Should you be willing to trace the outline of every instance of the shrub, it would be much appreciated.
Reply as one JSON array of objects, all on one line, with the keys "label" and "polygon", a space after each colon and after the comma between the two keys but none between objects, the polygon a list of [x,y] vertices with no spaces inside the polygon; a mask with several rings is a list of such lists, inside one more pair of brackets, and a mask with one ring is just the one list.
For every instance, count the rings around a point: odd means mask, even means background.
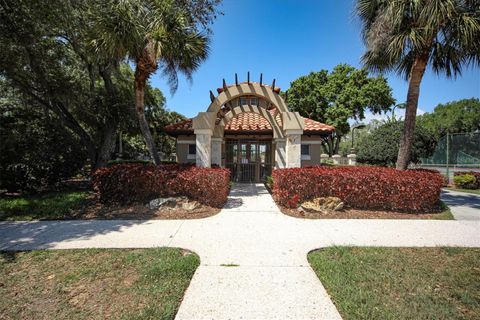
[{"label": "shrub", "polygon": [[[357,148],[357,161],[360,163],[384,166],[394,166],[397,160],[398,151],[399,147],[399,143],[403,128],[403,122],[400,121],[396,122],[390,122],[382,125],[375,129],[369,134],[363,137],[358,141]],[[429,133],[426,129],[417,124],[415,130],[412,147],[411,158],[412,163],[418,163],[421,158],[427,158],[434,152],[436,145],[436,141],[433,135]]]},{"label": "shrub", "polygon": [[463,188],[459,186],[455,180],[455,177],[460,176],[469,175],[474,176],[475,180],[475,181],[470,189],[480,189],[480,172],[472,171],[459,171],[454,173],[454,182],[457,187],[461,188]]},{"label": "shrub", "polygon": [[392,168],[376,167],[319,167],[282,169],[277,169],[273,171],[274,186],[273,191],[274,198],[280,205],[295,207],[295,203],[310,200],[316,197],[325,197],[332,196],[340,198],[348,207],[364,209],[399,210],[412,212],[433,211],[438,203],[440,192],[443,182],[441,175],[437,172],[426,170],[414,170],[398,171]]},{"label": "shrub", "polygon": [[159,165],[159,166],[144,164],[120,164],[98,169],[93,175],[93,187],[102,202],[130,203],[150,200],[156,197],[173,196],[186,196],[203,204],[215,207],[221,207],[226,201],[229,190],[229,182],[230,173],[228,169],[199,168],[192,166],[186,166],[174,164]]},{"label": "shrub", "polygon": [[107,166],[111,166],[121,164],[152,164],[152,161],[145,160],[129,159],[120,159],[116,160],[112,160],[108,161]]},{"label": "shrub", "polygon": [[476,189],[477,183],[476,178],[474,175],[470,174],[464,174],[462,175],[455,175],[454,178],[454,183],[456,187],[463,189]]}]

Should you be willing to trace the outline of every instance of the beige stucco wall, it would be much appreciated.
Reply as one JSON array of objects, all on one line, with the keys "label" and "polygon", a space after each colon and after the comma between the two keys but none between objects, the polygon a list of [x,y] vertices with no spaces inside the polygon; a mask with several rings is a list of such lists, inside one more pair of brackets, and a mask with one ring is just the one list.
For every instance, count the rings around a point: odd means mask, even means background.
[{"label": "beige stucco wall", "polygon": [[320,158],[321,153],[322,155],[322,148],[320,142],[321,142],[321,138],[317,136],[312,136],[302,135],[302,144],[309,144],[310,146],[310,160],[301,160],[301,165],[302,167],[309,166],[318,165],[321,163]]},{"label": "beige stucco wall", "polygon": [[191,159],[188,159],[188,148],[189,144],[195,144],[195,135],[183,136],[181,135],[177,137],[176,149],[177,159],[178,164],[179,163],[195,163],[196,160],[195,157],[191,157]]},{"label": "beige stucco wall", "polygon": [[[301,167],[308,166],[318,165],[321,163],[320,156],[322,153],[322,149],[320,143],[321,139],[317,136],[302,135],[301,140],[301,144],[310,144],[310,160],[301,160]],[[188,144],[195,144],[195,135],[180,135],[177,139],[177,147],[176,151],[177,157],[177,162],[182,163],[195,163],[195,157],[188,158]],[[272,139],[271,135],[226,135],[224,139],[239,139],[252,140],[256,139],[263,140]],[[221,148],[222,166],[225,166],[225,142],[223,142]],[[275,164],[275,144],[272,140],[272,160]]]}]

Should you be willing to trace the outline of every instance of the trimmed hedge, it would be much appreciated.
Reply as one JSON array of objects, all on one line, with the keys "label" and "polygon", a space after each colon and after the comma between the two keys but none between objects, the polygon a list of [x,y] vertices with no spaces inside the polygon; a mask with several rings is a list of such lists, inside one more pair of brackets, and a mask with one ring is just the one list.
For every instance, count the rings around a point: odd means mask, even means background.
[{"label": "trimmed hedge", "polygon": [[[480,189],[480,172],[472,171],[459,171],[454,173],[454,181],[457,186],[457,184],[455,181],[455,177],[458,176],[471,175],[475,177],[475,181],[473,184],[471,189]],[[462,186],[458,186],[456,187],[460,187]]]},{"label": "trimmed hedge", "polygon": [[281,169],[273,170],[273,194],[275,201],[281,205],[295,208],[300,203],[318,197],[334,196],[340,198],[348,207],[363,209],[396,210],[414,212],[433,211],[438,204],[443,178],[438,172],[429,170],[411,170],[399,171],[391,168],[379,167],[318,167]]},{"label": "trimmed hedge", "polygon": [[174,164],[159,165],[159,166],[143,164],[119,164],[99,169],[92,176],[93,187],[100,200],[105,203],[127,203],[148,201],[154,198],[172,196],[186,196],[203,204],[215,207],[222,207],[226,201],[229,191],[230,173],[229,169],[209,168],[199,168],[192,166],[185,166]]}]

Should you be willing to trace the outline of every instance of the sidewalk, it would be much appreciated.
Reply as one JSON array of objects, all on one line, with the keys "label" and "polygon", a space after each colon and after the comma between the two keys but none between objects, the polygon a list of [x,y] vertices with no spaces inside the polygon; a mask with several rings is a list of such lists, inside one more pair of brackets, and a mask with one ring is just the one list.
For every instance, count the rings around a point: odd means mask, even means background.
[{"label": "sidewalk", "polygon": [[442,201],[449,206],[456,220],[480,220],[480,195],[473,194],[443,189],[441,197]]},{"label": "sidewalk", "polygon": [[[194,276],[178,312],[177,319],[249,319],[253,318],[274,319],[340,319],[339,314],[307,261],[307,253],[313,249],[335,245],[378,246],[447,246],[480,247],[480,221],[385,220],[315,220],[299,219],[282,215],[262,184],[236,184],[231,191],[227,205],[218,215],[204,219],[192,220],[106,221],[60,221],[0,223],[0,249],[9,250],[84,248],[138,248],[162,246],[180,247],[194,251],[201,257],[201,264]],[[451,207],[454,214],[457,207]]]}]

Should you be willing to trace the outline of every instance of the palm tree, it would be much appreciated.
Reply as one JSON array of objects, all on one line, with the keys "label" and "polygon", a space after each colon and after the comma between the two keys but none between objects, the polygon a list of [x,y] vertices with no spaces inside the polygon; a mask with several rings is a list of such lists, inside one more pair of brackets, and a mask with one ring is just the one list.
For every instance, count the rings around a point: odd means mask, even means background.
[{"label": "palm tree", "polygon": [[362,58],[364,65],[374,71],[394,71],[408,79],[408,88],[404,129],[401,138],[396,167],[402,170],[407,168],[409,163],[414,132],[420,85],[425,71],[428,65],[438,74],[444,74],[448,77],[455,77],[461,74],[462,68],[471,65],[478,66],[480,62],[480,6],[478,0],[357,0],[356,10],[362,24],[362,36],[367,49]]},{"label": "palm tree", "polygon": [[185,6],[180,6],[176,0],[113,0],[111,1],[100,1],[90,13],[92,26],[92,43],[98,54],[116,58],[120,61],[128,57],[135,66],[134,80],[135,98],[135,108],[141,132],[155,164],[160,164],[161,161],[145,116],[145,87],[150,76],[159,69],[167,76],[172,93],[176,91],[178,84],[178,72],[182,73],[190,80],[193,73],[207,57],[209,49],[207,34],[198,31],[197,24]]}]

